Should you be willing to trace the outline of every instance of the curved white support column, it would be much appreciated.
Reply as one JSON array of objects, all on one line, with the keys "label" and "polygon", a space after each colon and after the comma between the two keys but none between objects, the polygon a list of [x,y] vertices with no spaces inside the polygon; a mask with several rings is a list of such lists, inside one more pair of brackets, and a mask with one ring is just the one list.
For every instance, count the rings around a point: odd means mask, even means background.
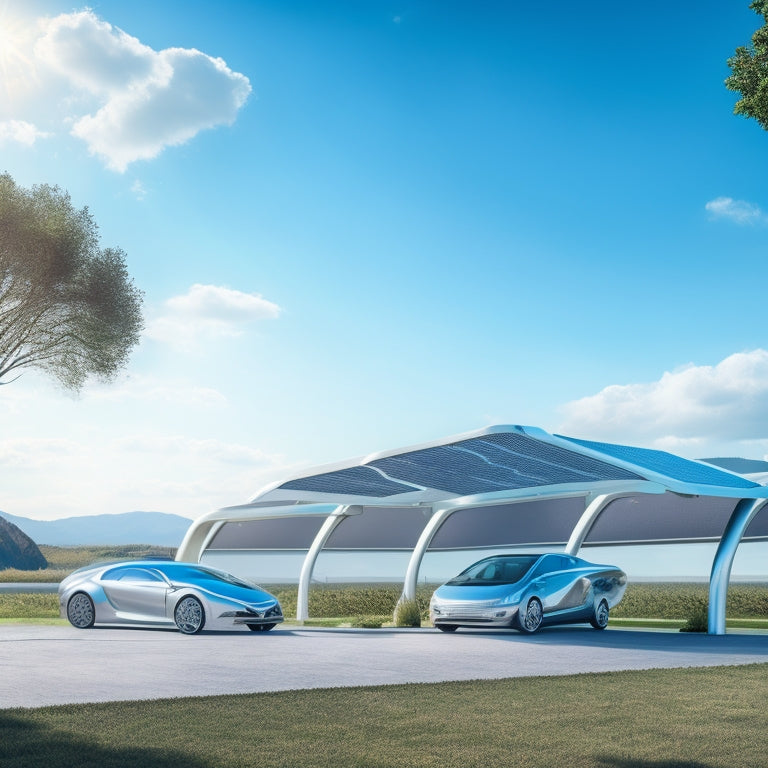
[{"label": "curved white support column", "polygon": [[349,516],[362,513],[362,507],[358,505],[346,505],[340,507],[326,518],[311,545],[304,560],[299,579],[297,605],[297,620],[304,621],[309,618],[308,611],[308,595],[311,578],[315,563],[319,554],[333,531],[343,519]]},{"label": "curved white support column", "polygon": [[758,512],[768,503],[768,499],[742,499],[736,506],[727,524],[719,544],[714,558],[710,577],[708,615],[708,634],[724,635],[726,631],[726,609],[727,593],[733,561],[739,544],[748,526]]},{"label": "curved white support column", "polygon": [[204,545],[213,529],[221,524],[220,520],[212,519],[214,520],[207,520],[192,524],[185,535],[179,547],[175,558],[177,561],[190,562],[199,562],[204,550]]},{"label": "curved white support column", "polygon": [[414,548],[407,568],[403,590],[400,600],[415,600],[419,568],[424,555],[436,532],[448,516],[457,510],[457,507],[435,508],[433,513],[422,532]]},{"label": "curved white support column", "polygon": [[574,528],[565,549],[565,553],[570,555],[577,556],[582,545],[594,524],[607,505],[615,499],[637,495],[637,492],[618,492],[616,493],[602,494],[595,497],[587,506],[584,512]]}]

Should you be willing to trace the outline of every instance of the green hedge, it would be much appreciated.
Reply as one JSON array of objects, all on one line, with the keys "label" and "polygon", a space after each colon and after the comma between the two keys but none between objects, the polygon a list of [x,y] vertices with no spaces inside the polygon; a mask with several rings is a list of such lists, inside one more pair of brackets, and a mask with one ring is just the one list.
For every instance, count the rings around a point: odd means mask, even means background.
[{"label": "green hedge", "polygon": [[[622,602],[611,611],[613,617],[640,618],[687,619],[697,611],[703,601],[708,602],[708,584],[702,583],[691,584],[687,583],[666,584],[662,583],[629,584]],[[726,613],[729,618],[768,618],[768,584],[731,584],[728,590]]]},{"label": "green hedge", "polygon": [[[338,585],[312,585],[309,596],[309,614],[311,618],[372,617],[383,618],[392,617],[402,589],[401,585],[390,584],[374,585]],[[628,584],[624,600],[611,612],[613,617],[653,619],[689,619],[708,598],[708,584],[640,584]],[[0,594],[0,618],[46,618],[58,616],[58,602],[56,594]],[[768,584],[733,584],[728,589],[727,614],[729,618],[768,618]],[[268,590],[277,596],[287,617],[296,616],[297,586],[266,586]],[[435,585],[418,587],[417,601],[423,622],[427,620],[429,600]]]},{"label": "green hedge", "polygon": [[[396,605],[402,592],[402,584],[331,584],[327,585],[312,585],[309,594],[309,616],[315,618],[365,616],[393,616]],[[291,617],[296,616],[297,598],[297,586],[264,586],[279,599],[285,615]],[[417,592],[417,601],[424,621],[428,618],[429,599],[437,585],[418,587]]]},{"label": "green hedge", "polygon": [[59,610],[58,595],[51,593],[0,593],[0,619],[15,618],[23,619],[54,618],[59,618]]},{"label": "green hedge", "polygon": [[[708,585],[704,583],[629,583],[623,601],[612,611],[612,616],[631,618],[687,619],[708,597]],[[403,588],[397,584],[380,584],[354,585],[332,584],[328,585],[312,585],[309,595],[309,615],[314,618],[374,615],[379,616],[392,615]],[[731,584],[728,591],[727,614],[729,618],[768,618],[768,584]],[[279,598],[287,616],[296,616],[297,587],[293,586],[267,587]],[[428,617],[429,598],[437,585],[423,585],[418,588],[417,599],[423,620]]]}]

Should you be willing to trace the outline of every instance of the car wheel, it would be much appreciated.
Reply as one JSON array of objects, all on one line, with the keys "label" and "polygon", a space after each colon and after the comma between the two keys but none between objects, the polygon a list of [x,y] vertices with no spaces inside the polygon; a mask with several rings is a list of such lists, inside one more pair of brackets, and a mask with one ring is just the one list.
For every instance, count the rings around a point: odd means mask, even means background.
[{"label": "car wheel", "polygon": [[533,597],[529,601],[524,611],[518,611],[518,629],[523,632],[531,634],[537,631],[541,626],[543,619],[543,610],[541,602],[538,598]]},{"label": "car wheel", "polygon": [[609,619],[609,607],[607,601],[603,599],[596,608],[593,616],[590,620],[590,624],[596,629],[601,630],[607,627]]},{"label": "car wheel", "polygon": [[72,596],[68,602],[67,607],[67,617],[71,624],[77,628],[82,629],[86,629],[92,627],[95,622],[95,610],[93,601],[87,594],[80,592]]},{"label": "car wheel", "polygon": [[195,634],[201,631],[205,623],[205,613],[201,603],[195,596],[188,596],[179,601],[174,611],[174,620],[178,628],[182,633],[189,634]]},{"label": "car wheel", "polygon": [[248,624],[248,629],[255,632],[265,632],[271,630],[277,625],[273,623],[271,624]]},{"label": "car wheel", "polygon": [[454,632],[458,629],[458,625],[446,624],[435,624],[437,629],[443,632]]}]

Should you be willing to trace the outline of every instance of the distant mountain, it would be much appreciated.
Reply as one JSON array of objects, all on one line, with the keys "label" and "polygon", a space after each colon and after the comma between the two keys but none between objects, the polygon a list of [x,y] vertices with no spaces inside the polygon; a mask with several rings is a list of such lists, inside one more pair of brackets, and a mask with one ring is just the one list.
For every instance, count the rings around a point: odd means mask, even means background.
[{"label": "distant mountain", "polygon": [[20,570],[27,571],[43,569],[47,567],[47,562],[34,541],[17,526],[8,520],[0,518],[0,569],[13,568]]},{"label": "distant mountain", "polygon": [[34,520],[1,512],[0,515],[20,529],[36,543],[57,546],[141,544],[178,548],[192,521],[182,516],[162,513],[137,511],[128,513],[73,517],[49,521]]},{"label": "distant mountain", "polygon": [[768,472],[768,462],[760,460],[749,459],[734,457],[725,457],[721,458],[706,458],[699,460],[739,474],[748,474]]}]

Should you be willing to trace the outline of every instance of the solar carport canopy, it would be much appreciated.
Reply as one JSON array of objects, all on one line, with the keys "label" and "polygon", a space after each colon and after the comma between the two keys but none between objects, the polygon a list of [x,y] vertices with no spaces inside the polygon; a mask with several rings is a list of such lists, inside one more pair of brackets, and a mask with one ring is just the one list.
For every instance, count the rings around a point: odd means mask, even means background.
[{"label": "solar carport canopy", "polygon": [[[685,459],[662,451],[577,439],[548,433],[535,427],[493,426],[472,433],[308,470],[267,487],[248,504],[219,510],[194,521],[177,552],[177,559],[199,560],[207,549],[252,548],[257,539],[286,542],[288,533],[305,553],[299,581],[299,618],[306,618],[307,593],[315,561],[322,548],[377,548],[376,540],[388,524],[410,530],[405,547],[413,547],[404,581],[403,598],[413,598],[422,556],[429,547],[461,548],[462,533],[472,516],[481,536],[508,537],[497,545],[524,543],[517,537],[525,535],[524,517],[540,518],[539,530],[554,530],[564,524],[571,530],[564,551],[576,555],[592,531],[600,542],[623,536],[621,531],[641,531],[640,518],[656,529],[653,539],[668,537],[695,539],[697,526],[703,536],[720,538],[710,577],[709,631],[725,632],[725,597],[735,550],[768,497],[768,488],[743,476],[706,463]],[[643,503],[630,507],[631,497],[655,495],[661,502],[643,515]],[[441,528],[458,511],[463,514],[465,525]],[[359,514],[366,525],[338,526]],[[598,518],[613,503],[617,514],[600,522]],[[684,498],[707,499],[689,505]]]},{"label": "solar carport canopy", "polygon": [[537,495],[546,489],[598,489],[602,487],[635,487],[636,483],[654,483],[660,485],[656,492],[668,490],[686,494],[726,496],[736,498],[764,496],[765,488],[747,478],[704,463],[688,460],[662,451],[581,440],[547,433],[537,428],[516,426],[493,426],[479,432],[441,442],[383,453],[313,471],[275,485],[261,493],[254,501],[373,503],[405,504],[424,503],[494,494],[508,498]]}]

